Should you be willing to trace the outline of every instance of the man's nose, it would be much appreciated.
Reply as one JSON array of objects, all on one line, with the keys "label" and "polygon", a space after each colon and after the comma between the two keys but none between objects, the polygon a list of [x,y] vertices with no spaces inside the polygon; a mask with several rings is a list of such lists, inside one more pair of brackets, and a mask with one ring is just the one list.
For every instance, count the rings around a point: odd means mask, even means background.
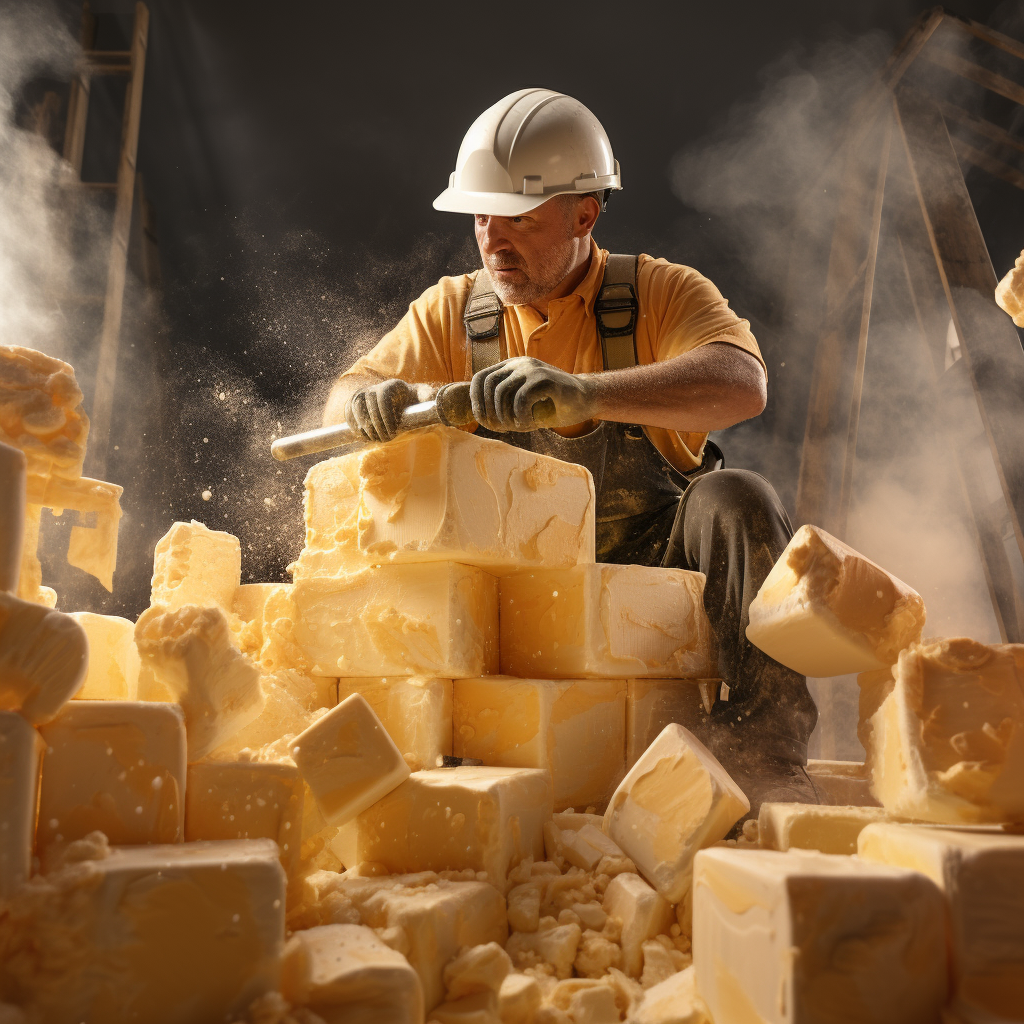
[{"label": "man's nose", "polygon": [[509,240],[505,231],[503,219],[495,217],[488,217],[485,222],[478,227],[478,240],[483,251],[488,254],[496,253],[511,247]]}]

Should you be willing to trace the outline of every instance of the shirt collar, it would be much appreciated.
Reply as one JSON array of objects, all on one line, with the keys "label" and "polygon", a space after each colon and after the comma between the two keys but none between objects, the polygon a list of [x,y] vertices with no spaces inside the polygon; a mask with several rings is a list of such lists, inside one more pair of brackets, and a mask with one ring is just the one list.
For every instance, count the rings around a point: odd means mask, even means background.
[{"label": "shirt collar", "polygon": [[603,279],[605,265],[608,254],[605,250],[599,248],[591,237],[590,258],[590,264],[587,274],[577,287],[571,293],[558,299],[551,300],[550,305],[565,304],[577,298],[583,302],[587,316],[593,315],[594,307]]}]

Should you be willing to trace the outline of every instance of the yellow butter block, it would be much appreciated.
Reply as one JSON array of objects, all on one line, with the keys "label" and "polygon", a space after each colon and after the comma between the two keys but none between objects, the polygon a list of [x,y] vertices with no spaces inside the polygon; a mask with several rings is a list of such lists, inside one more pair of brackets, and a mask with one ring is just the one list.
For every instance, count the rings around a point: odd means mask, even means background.
[{"label": "yellow butter block", "polygon": [[21,714],[0,710],[0,899],[7,899],[30,875],[36,820],[40,762],[45,744],[37,732]]},{"label": "yellow butter block", "polygon": [[151,604],[162,606],[170,612],[187,605],[207,607],[216,606],[227,612],[231,611],[235,593],[240,583],[241,559],[239,539],[228,533],[210,530],[203,524],[194,520],[189,523],[175,522],[157,544],[155,549]]},{"label": "yellow butter block", "polygon": [[643,943],[659,934],[668,934],[670,927],[675,921],[675,916],[669,903],[656,892],[638,875],[628,872],[617,875],[609,884],[604,896],[603,908],[609,916],[619,920],[621,927],[622,968],[631,977],[639,979],[643,968]]},{"label": "yellow butter block", "polygon": [[122,617],[80,612],[70,615],[85,631],[89,646],[88,671],[83,685],[75,695],[76,699],[137,700],[140,662],[134,639],[134,623]]},{"label": "yellow butter block", "polygon": [[794,848],[814,850],[828,854],[854,855],[857,851],[857,840],[862,830],[870,824],[890,820],[887,812],[879,807],[817,805],[798,803],[765,802],[760,805],[758,821],[758,835],[761,846],[767,849],[785,851]]},{"label": "yellow butter block", "polygon": [[668,724],[677,723],[691,730],[699,729],[707,714],[703,701],[701,683],[705,684],[712,694],[717,693],[721,681],[717,679],[658,679],[630,678],[627,683],[626,712],[626,769],[630,769]]}]

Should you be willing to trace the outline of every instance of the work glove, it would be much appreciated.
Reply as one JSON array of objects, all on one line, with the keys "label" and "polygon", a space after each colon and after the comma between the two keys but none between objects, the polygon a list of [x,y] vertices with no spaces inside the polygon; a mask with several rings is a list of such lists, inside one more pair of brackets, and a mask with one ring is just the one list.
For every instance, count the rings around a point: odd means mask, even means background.
[{"label": "work glove", "polygon": [[491,430],[525,432],[540,428],[576,425],[593,418],[593,383],[588,377],[573,375],[533,357],[515,357],[477,372],[472,378],[470,392],[473,414],[477,422]]},{"label": "work glove", "polygon": [[404,409],[417,401],[417,393],[414,387],[399,379],[390,379],[353,393],[346,406],[345,417],[349,426],[370,442],[386,442],[394,438],[399,430],[399,416]]}]

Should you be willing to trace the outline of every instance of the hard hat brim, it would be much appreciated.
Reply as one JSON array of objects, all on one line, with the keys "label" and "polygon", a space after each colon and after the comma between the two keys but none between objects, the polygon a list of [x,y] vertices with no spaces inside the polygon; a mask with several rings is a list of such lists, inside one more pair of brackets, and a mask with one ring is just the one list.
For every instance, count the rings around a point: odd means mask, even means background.
[{"label": "hard hat brim", "polygon": [[534,195],[525,195],[517,193],[468,192],[448,187],[433,201],[433,207],[440,211],[479,215],[512,217],[527,213],[541,206],[557,193]]}]

